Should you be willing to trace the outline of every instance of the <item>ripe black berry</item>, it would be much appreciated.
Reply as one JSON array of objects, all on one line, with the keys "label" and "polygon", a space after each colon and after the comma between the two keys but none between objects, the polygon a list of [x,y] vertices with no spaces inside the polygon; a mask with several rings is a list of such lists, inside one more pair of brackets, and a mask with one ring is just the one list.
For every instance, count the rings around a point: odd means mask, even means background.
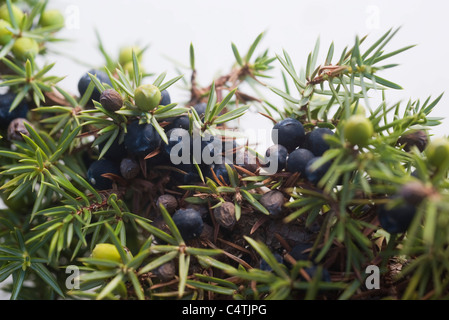
[{"label": "ripe black berry", "polygon": [[135,156],[144,157],[157,149],[160,145],[162,140],[160,136],[152,124],[139,124],[139,120],[135,120],[127,126],[127,132],[125,136],[124,141],[125,146],[130,154]]},{"label": "ripe black berry", "polygon": [[120,168],[118,163],[116,162],[105,159],[101,159],[93,162],[89,167],[87,174],[87,180],[95,189],[100,190],[112,189],[112,180],[106,177],[101,176],[104,174],[112,174],[120,176]]},{"label": "ripe black berry", "polygon": [[317,168],[316,169],[311,166],[318,160],[322,158],[320,157],[314,157],[307,163],[305,172],[307,180],[309,180],[311,183],[316,184],[321,180],[328,170],[330,168],[331,164],[330,162],[327,162],[323,164]]},{"label": "ripe black berry", "polygon": [[323,153],[329,149],[329,144],[323,139],[324,135],[334,135],[333,131],[328,128],[316,128],[306,135],[305,148],[309,149],[315,156],[319,156],[323,155]]},{"label": "ripe black berry", "polygon": [[[91,69],[83,75],[80,79],[78,83],[78,90],[80,94],[80,96],[83,96],[87,89],[91,81],[91,79],[89,75],[89,73],[96,76],[101,83],[104,83],[109,85],[112,86],[112,84],[109,78],[108,74],[100,70],[97,70]],[[95,86],[94,89],[88,101],[92,100],[99,101],[101,93],[99,91]]]},{"label": "ripe black berry", "polygon": [[285,146],[290,153],[292,151],[302,144],[305,136],[304,126],[297,120],[292,118],[287,118],[280,121],[275,124],[272,130],[272,139],[275,144],[279,144]]},{"label": "ripe black berry", "polygon": [[[180,128],[173,128],[166,133],[168,141],[168,143],[164,143],[163,146],[162,151],[168,159],[174,158],[171,160],[178,160],[177,157],[181,161],[183,156],[190,160],[191,138],[189,133],[186,129]],[[185,160],[184,163],[188,163]],[[177,162],[174,164],[178,164]]]},{"label": "ripe black berry", "polygon": [[16,97],[15,93],[9,92],[4,94],[0,95],[0,129],[6,130],[11,122],[12,121],[17,118],[26,118],[29,109],[28,105],[24,99],[15,109],[10,112],[11,105]]},{"label": "ripe black berry", "polygon": [[186,130],[189,130],[190,128],[190,121],[189,116],[185,115],[181,115],[183,116],[180,116],[173,118],[171,122],[166,128],[166,130],[170,130],[174,128],[182,128]]},{"label": "ripe black berry", "polygon": [[193,106],[193,107],[201,119],[202,118],[204,117],[207,105],[206,103],[202,102],[201,102],[197,104]]},{"label": "ripe black berry", "polygon": [[288,172],[298,172],[302,175],[305,175],[306,167],[308,163],[311,159],[315,157],[313,153],[307,149],[303,148],[298,148],[289,154],[289,155],[286,168]]},{"label": "ripe black berry", "polygon": [[[263,259],[260,260],[259,269],[260,269],[264,271],[268,271],[271,272],[272,270],[271,266]],[[282,264],[284,260],[283,261],[283,257],[278,253],[276,252],[273,254],[275,258],[278,263]]]},{"label": "ripe black berry", "polygon": [[[113,142],[105,153],[103,157],[113,161],[119,161],[124,158],[127,154],[127,152],[124,142],[120,143],[119,140],[119,136],[117,136],[117,137]],[[99,151],[100,152],[103,150],[108,140],[105,140],[105,141],[101,143],[98,145]]]},{"label": "ripe black berry", "polygon": [[167,90],[163,90],[162,92],[161,90],[161,99],[159,103],[159,105],[164,106],[169,105],[171,102],[171,98],[169,92]]},{"label": "ripe black berry", "polygon": [[276,145],[271,146],[267,149],[265,154],[267,162],[267,163],[263,165],[270,173],[277,173],[283,170],[286,166],[288,154],[288,152],[287,148],[282,145],[278,144],[274,144]]},{"label": "ripe black berry", "polygon": [[[416,206],[409,203],[402,203],[388,209],[387,205],[383,204],[378,207],[378,217],[381,227],[391,234],[403,233],[406,232],[416,213]],[[392,199],[397,199],[396,197],[392,197]]]},{"label": "ripe black berry", "polygon": [[203,221],[200,213],[196,210],[190,208],[188,209],[180,209],[176,211],[173,215],[173,220],[180,232],[183,239],[188,240],[199,237],[201,235],[203,228]]}]

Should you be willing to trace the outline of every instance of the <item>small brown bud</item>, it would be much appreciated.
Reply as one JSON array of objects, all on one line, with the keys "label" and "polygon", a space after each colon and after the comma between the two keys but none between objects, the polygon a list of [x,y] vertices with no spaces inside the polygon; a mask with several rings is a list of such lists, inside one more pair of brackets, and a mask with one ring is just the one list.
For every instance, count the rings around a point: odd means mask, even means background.
[{"label": "small brown bud", "polygon": [[283,206],[286,200],[285,199],[283,193],[277,190],[271,190],[263,195],[260,200],[260,202],[269,212],[271,217],[276,218],[280,217],[282,212]]},{"label": "small brown bud", "polygon": [[123,158],[120,164],[120,171],[122,176],[126,179],[132,179],[136,177],[139,173],[140,172],[140,168],[139,164],[136,160],[128,158]]},{"label": "small brown bud", "polygon": [[418,151],[423,152],[426,147],[428,143],[428,137],[426,132],[422,130],[416,130],[403,134],[398,140],[399,145],[404,145],[404,150],[408,152],[412,149],[413,146],[415,146],[420,150]]},{"label": "small brown bud", "polygon": [[26,123],[31,126],[32,126],[30,122],[29,122],[24,118],[17,118],[13,120],[12,120],[8,127],[7,132],[7,139],[11,141],[11,140],[15,140],[22,141],[23,139],[22,134],[25,135],[29,136],[29,133],[24,124]]},{"label": "small brown bud", "polygon": [[164,194],[164,195],[159,196],[156,202],[157,207],[160,208],[158,207],[162,204],[169,213],[172,214],[175,212],[178,207],[178,202],[176,198],[172,195],[168,194]]},{"label": "small brown bud", "polygon": [[213,212],[214,213],[214,217],[217,223],[225,228],[231,229],[235,224],[236,222],[235,211],[235,207],[233,203],[231,202],[225,202],[220,206],[215,208]]},{"label": "small brown bud", "polygon": [[123,99],[122,97],[116,90],[112,89],[107,89],[102,92],[102,93],[100,97],[100,102],[101,104],[106,110],[114,112],[119,110],[123,105]]}]

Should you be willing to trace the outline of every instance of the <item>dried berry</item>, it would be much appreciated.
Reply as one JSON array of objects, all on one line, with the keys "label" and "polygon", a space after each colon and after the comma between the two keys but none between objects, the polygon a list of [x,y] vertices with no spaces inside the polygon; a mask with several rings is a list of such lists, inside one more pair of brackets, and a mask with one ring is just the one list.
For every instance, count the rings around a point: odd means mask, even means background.
[{"label": "dried berry", "polygon": [[159,196],[156,202],[156,205],[159,209],[160,205],[163,205],[166,210],[171,214],[173,214],[178,207],[178,201],[175,196],[169,194],[166,194]]},{"label": "dried berry", "polygon": [[428,143],[428,137],[427,133],[423,130],[414,130],[410,132],[408,132],[403,135],[397,140],[400,145],[404,145],[404,150],[408,152],[412,149],[413,146],[416,146],[420,152],[424,151]]},{"label": "dried berry", "polygon": [[277,190],[272,190],[267,192],[260,198],[260,202],[269,212],[271,217],[276,218],[282,217],[281,216],[283,206],[286,200],[282,192],[281,192]]},{"label": "dried berry", "polygon": [[100,102],[103,107],[107,110],[113,112],[119,110],[123,105],[123,99],[122,97],[116,90],[112,89],[106,89],[101,93],[100,98]]},{"label": "dried berry", "polygon": [[30,135],[26,127],[25,128],[25,123],[29,125],[29,127],[33,125],[25,119],[23,118],[17,118],[13,120],[12,120],[8,127],[7,134],[8,141],[9,140],[16,140],[20,141],[24,139],[23,138],[22,135],[26,135],[28,136]]},{"label": "dried berry", "polygon": [[161,265],[157,268],[154,270],[154,274],[163,282],[172,280],[175,277],[176,273],[176,267],[173,261],[173,260],[170,261]]},{"label": "dried berry", "polygon": [[234,203],[230,202],[226,202],[222,203],[221,206],[215,208],[213,212],[215,220],[222,227],[230,229],[235,225],[236,221],[235,211],[235,207]]}]

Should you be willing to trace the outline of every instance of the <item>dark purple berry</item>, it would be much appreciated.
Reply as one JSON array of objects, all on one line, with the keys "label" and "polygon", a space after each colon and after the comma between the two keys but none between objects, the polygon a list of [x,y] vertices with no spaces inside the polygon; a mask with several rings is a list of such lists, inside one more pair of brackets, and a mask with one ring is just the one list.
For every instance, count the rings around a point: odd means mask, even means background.
[{"label": "dark purple berry", "polygon": [[267,172],[268,171],[271,173],[277,173],[283,170],[286,166],[288,154],[288,152],[287,148],[282,145],[278,144],[271,146],[267,149],[265,154],[267,163],[262,166],[266,168]]},{"label": "dark purple berry", "polygon": [[[260,262],[259,269],[264,270],[262,271],[267,271],[271,272],[272,271],[272,267],[263,259],[261,259]],[[278,253],[276,252],[273,254],[277,262],[281,264],[283,263],[283,257]]]},{"label": "dark purple berry", "polygon": [[112,174],[120,176],[120,168],[118,162],[112,161],[105,159],[101,159],[93,162],[89,167],[87,174],[87,180],[95,189],[100,190],[106,190],[112,188],[112,180],[101,175],[106,174]]},{"label": "dark purple berry", "polygon": [[416,146],[420,152],[424,151],[428,143],[428,137],[427,133],[423,130],[413,130],[415,131],[408,132],[401,136],[398,140],[399,145],[404,145],[404,150],[408,152],[412,149],[413,146]]},{"label": "dark purple berry", "polygon": [[17,95],[11,92],[9,92],[4,94],[0,95],[0,129],[7,130],[8,126],[14,119],[19,118],[27,118],[27,114],[29,109],[27,102],[23,99],[10,113],[10,108],[13,102]]},{"label": "dark purple berry", "polygon": [[[416,206],[409,203],[404,202],[394,206],[390,208],[385,204],[380,205],[378,208],[378,217],[381,227],[391,234],[395,234],[402,233],[406,232],[416,213]],[[397,197],[392,197],[392,199],[397,199]]]},{"label": "dark purple berry", "polygon": [[324,136],[327,135],[333,135],[334,133],[331,129],[327,128],[316,128],[306,135],[305,148],[309,149],[315,156],[322,156],[329,148],[329,144],[325,141]]},{"label": "dark purple berry", "polygon": [[124,139],[124,143],[126,148],[130,154],[135,156],[144,157],[153,152],[160,146],[162,140],[159,134],[153,126],[152,124],[144,123],[139,125],[139,120],[135,120],[127,126],[127,132]]},{"label": "dark purple berry", "polygon": [[197,210],[191,209],[179,209],[174,213],[172,217],[174,222],[179,230],[183,239],[187,241],[188,240],[196,238],[200,236],[202,232],[203,228],[203,221],[201,215]]},{"label": "dark purple berry", "polygon": [[[80,97],[84,95],[91,81],[92,81],[89,75],[89,73],[96,76],[98,80],[102,83],[107,84],[112,87],[112,84],[107,73],[103,72],[105,71],[91,69],[83,75],[80,79],[78,83],[78,90],[80,94]],[[99,90],[95,87],[94,87],[93,91],[89,99],[88,98],[89,102],[91,100],[100,101],[100,96],[101,94]]]},{"label": "dark purple berry", "polygon": [[[120,143],[119,140],[119,136],[117,136],[117,137],[113,142],[105,153],[103,157],[113,161],[120,161],[127,155],[127,151],[124,142]],[[107,143],[108,139],[107,139],[98,145],[98,146],[100,154],[104,148],[106,143]]]},{"label": "dark purple berry", "polygon": [[314,184],[318,184],[318,183],[328,171],[331,165],[331,163],[330,162],[326,162],[317,168],[314,168],[313,165],[317,160],[321,159],[321,157],[314,157],[307,163],[305,173],[307,180]]},{"label": "dark purple berry", "polygon": [[162,92],[161,90],[161,102],[160,100],[159,105],[164,106],[169,105],[171,103],[171,99],[170,95],[167,90],[163,90]]},{"label": "dark purple berry", "polygon": [[287,162],[286,170],[291,173],[298,172],[303,176],[305,175],[306,168],[308,163],[311,159],[315,157],[313,153],[309,150],[304,148],[298,148],[289,154]]},{"label": "dark purple berry", "polygon": [[205,112],[206,110],[207,104],[203,102],[201,102],[197,104],[193,106],[193,107],[201,119],[202,118],[205,116]]},{"label": "dark purple berry", "polygon": [[302,144],[305,136],[304,126],[298,120],[291,118],[287,118],[276,123],[273,128],[271,133],[273,142],[276,144],[284,145],[290,153],[292,151]]}]

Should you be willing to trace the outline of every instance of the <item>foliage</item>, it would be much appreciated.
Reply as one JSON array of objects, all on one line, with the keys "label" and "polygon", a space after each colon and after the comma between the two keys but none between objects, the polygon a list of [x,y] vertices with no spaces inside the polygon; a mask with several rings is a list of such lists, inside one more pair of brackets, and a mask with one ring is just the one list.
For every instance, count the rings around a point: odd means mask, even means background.
[{"label": "foliage", "polygon": [[[12,21],[12,39],[0,48],[1,68],[1,85],[17,95],[9,111],[25,100],[30,106],[29,120],[22,140],[8,140],[6,130],[1,131],[0,150],[0,194],[7,207],[0,210],[0,282],[12,278],[11,299],[203,299],[207,300],[222,299],[438,299],[447,297],[449,262],[447,230],[449,226],[448,166],[434,167],[427,161],[426,152],[414,147],[407,149],[398,140],[414,130],[429,131],[442,120],[429,116],[442,97],[387,104],[387,91],[401,89],[400,85],[378,75],[397,64],[384,62],[413,47],[409,46],[391,51],[385,49],[399,30],[390,30],[366,48],[367,37],[356,37],[354,44],[336,55],[333,42],[321,64],[319,38],[300,72],[286,51],[272,56],[267,49],[256,55],[264,34],[259,34],[243,56],[234,43],[230,48],[236,60],[230,71],[202,87],[196,81],[195,51],[192,44],[189,49],[191,81],[182,74],[166,81],[166,73],[157,75],[143,72],[139,61],[147,50],[132,54],[132,69],[126,69],[107,52],[98,35],[99,49],[105,58],[105,66],[98,66],[107,73],[112,85],[102,83],[94,74],[89,74],[92,81],[83,96],[72,95],[58,85],[61,77],[48,75],[54,64],[41,67],[34,57],[22,62],[10,51],[16,39],[26,36],[38,40],[41,56],[53,42],[60,27],[42,28],[36,23],[46,7],[46,1],[36,1],[22,21]],[[163,142],[167,143],[167,125],[176,117],[189,116],[191,132],[219,134],[251,109],[275,122],[290,117],[299,120],[308,133],[315,127],[330,128],[336,133],[325,138],[330,147],[314,166],[331,163],[330,168],[315,186],[300,175],[285,171],[269,175],[260,166],[253,172],[237,164],[225,164],[230,183],[204,172],[195,162],[201,180],[194,183],[178,182],[171,173],[182,171],[170,165],[153,162],[161,151],[137,159],[141,174],[131,179],[109,176],[114,182],[111,190],[95,190],[87,176],[88,163],[103,158],[116,141],[122,145],[129,124],[133,119],[153,125]],[[389,234],[378,221],[378,209],[385,205],[399,205],[405,201],[402,193],[403,187],[418,180],[427,190],[407,231]],[[198,239],[184,240],[168,209],[155,201],[164,194],[176,195],[180,207],[191,206],[205,208],[205,220],[209,227]],[[144,112],[134,104],[134,90],[144,83],[152,83],[161,91],[168,89],[179,80],[190,94],[189,101],[169,104]],[[345,136],[345,122],[357,109],[364,107],[375,132],[364,147],[351,145]],[[267,190],[280,190],[286,197],[281,220],[272,219],[260,200]],[[124,100],[119,111],[109,111],[98,101],[89,101],[93,90],[101,91],[115,89]],[[225,202],[234,203],[237,227],[226,231],[214,220],[213,211]],[[120,255],[122,262],[95,259],[90,255],[96,244],[113,243]],[[381,289],[368,290],[365,285],[367,265],[380,266]],[[67,289],[65,268],[75,265],[81,270],[79,288]],[[309,259],[296,259],[289,253],[300,237],[310,245]],[[280,70],[284,85],[282,89],[269,84],[272,70]],[[274,92],[284,105],[266,100],[260,92]],[[174,273],[169,279],[160,275],[160,267],[173,267]],[[205,102],[204,117],[192,107]],[[375,94],[382,100],[378,106],[371,105]],[[248,84],[253,92],[243,92],[243,84]],[[43,290],[30,290],[29,281]],[[241,147],[246,152],[254,152],[249,145]],[[325,281],[325,272],[330,272],[331,281]],[[6,2],[12,18],[12,2]],[[262,269],[261,261],[270,267]]]}]

